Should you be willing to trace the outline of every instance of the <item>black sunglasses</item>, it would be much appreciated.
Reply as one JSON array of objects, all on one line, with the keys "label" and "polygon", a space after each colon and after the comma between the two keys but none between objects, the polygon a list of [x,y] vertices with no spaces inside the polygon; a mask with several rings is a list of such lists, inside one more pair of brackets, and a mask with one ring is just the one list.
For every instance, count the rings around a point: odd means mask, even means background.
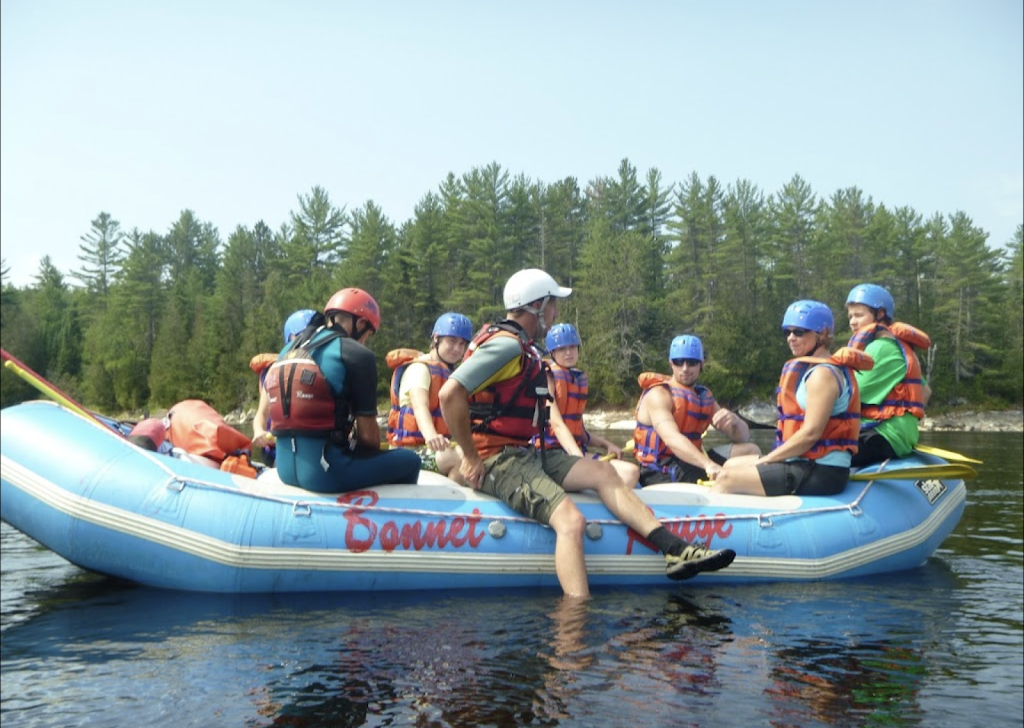
[{"label": "black sunglasses", "polygon": [[702,363],[701,360],[696,359],[692,358],[679,358],[671,360],[672,364],[679,366],[687,365],[693,367],[700,365]]},{"label": "black sunglasses", "polygon": [[787,329],[783,329],[783,333],[785,337],[787,337],[792,334],[798,337],[802,337],[812,332],[810,330],[801,328],[789,328]]}]

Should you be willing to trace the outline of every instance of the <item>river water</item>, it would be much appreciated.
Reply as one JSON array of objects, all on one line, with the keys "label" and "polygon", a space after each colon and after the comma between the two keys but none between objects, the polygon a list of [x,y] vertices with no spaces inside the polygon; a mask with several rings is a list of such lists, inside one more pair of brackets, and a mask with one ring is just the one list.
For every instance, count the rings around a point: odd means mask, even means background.
[{"label": "river water", "polygon": [[982,459],[961,524],[926,565],[900,574],[841,582],[744,586],[700,584],[700,579],[655,589],[601,589],[584,605],[564,602],[555,591],[514,590],[482,593],[253,596],[183,594],[127,586],[84,572],[2,523],[2,634],[0,719],[5,728],[28,726],[418,726],[952,726],[1021,726],[1024,689],[1024,458],[1021,434],[924,433],[923,443]]}]

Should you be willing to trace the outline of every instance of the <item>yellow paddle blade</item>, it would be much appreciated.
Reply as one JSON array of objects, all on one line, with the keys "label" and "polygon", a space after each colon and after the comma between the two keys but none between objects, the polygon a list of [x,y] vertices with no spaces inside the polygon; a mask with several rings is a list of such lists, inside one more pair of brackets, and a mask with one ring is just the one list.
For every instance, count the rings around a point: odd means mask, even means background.
[{"label": "yellow paddle blade", "polygon": [[896,480],[951,479],[971,479],[977,477],[977,472],[969,465],[961,463],[958,464],[941,464],[903,468],[892,468],[871,472],[859,472],[850,476],[851,481]]},{"label": "yellow paddle blade", "polygon": [[962,455],[958,453],[934,447],[919,444],[914,448],[916,451],[937,456],[951,462],[956,462],[978,464],[983,464],[983,461],[978,460]]}]

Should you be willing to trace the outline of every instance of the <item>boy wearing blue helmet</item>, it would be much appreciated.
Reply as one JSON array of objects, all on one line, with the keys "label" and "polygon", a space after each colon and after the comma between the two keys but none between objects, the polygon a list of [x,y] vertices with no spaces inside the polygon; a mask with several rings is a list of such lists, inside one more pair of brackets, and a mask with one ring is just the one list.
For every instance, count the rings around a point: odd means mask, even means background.
[{"label": "boy wearing blue helmet", "polygon": [[435,471],[447,476],[461,462],[461,451],[450,443],[449,430],[442,417],[438,395],[441,388],[463,356],[473,335],[472,323],[467,316],[453,312],[446,312],[437,319],[432,330],[430,351],[426,354],[410,349],[400,349],[389,352],[385,361],[394,371],[390,388],[391,406],[388,418],[387,438],[391,447],[415,448],[422,459],[422,469]]},{"label": "boy wearing blue helmet", "polygon": [[834,327],[832,311],[820,301],[802,300],[792,304],[783,316],[782,329],[793,357],[784,365],[777,390],[778,420],[774,449],[761,456],[747,456],[728,461],[713,483],[713,489],[720,492],[774,496],[793,494],[806,495],[832,495],[840,493],[849,481],[851,456],[857,451],[860,425],[860,399],[854,371],[871,368],[873,361],[863,352],[845,346],[830,356]]},{"label": "boy wearing blue helmet", "polygon": [[560,323],[551,327],[546,336],[545,343],[550,359],[548,366],[548,389],[552,399],[549,414],[548,428],[534,439],[536,446],[541,447],[541,437],[545,448],[560,448],[572,455],[583,457],[590,448],[599,448],[614,456],[612,463],[622,479],[631,489],[638,483],[639,472],[636,466],[621,460],[623,453],[622,448],[603,437],[591,433],[585,428],[583,417],[589,395],[589,381],[586,373],[576,367],[580,353],[581,341],[578,331],[572,324]]},{"label": "boy wearing blue helmet", "polygon": [[861,394],[861,429],[858,452],[851,463],[857,467],[911,454],[919,439],[919,421],[923,419],[931,391],[924,379],[920,363],[915,349],[929,349],[931,341],[927,334],[907,324],[894,321],[894,302],[890,293],[883,287],[873,284],[860,284],[851,290],[846,303],[850,329],[853,333],[848,346],[865,351],[876,363],[871,370],[855,373]]},{"label": "boy wearing blue helmet", "polygon": [[[259,376],[260,399],[253,422],[253,451],[262,448],[262,461],[269,467],[273,467],[276,459],[276,451],[273,437],[270,433],[269,401],[265,394],[264,383],[267,371],[277,358],[277,353],[256,355],[250,362],[250,366]],[[286,320],[283,327],[284,344],[288,344],[308,326],[317,312],[307,308],[293,312]]]},{"label": "boy wearing blue helmet", "polygon": [[[641,465],[641,482],[644,486],[667,482],[696,482],[714,479],[721,470],[723,463],[731,457],[760,454],[759,446],[750,442],[749,427],[738,415],[718,405],[709,389],[697,382],[705,362],[702,341],[692,334],[674,337],[669,350],[669,359],[672,370],[672,376],[654,372],[644,372],[638,379],[643,390],[637,405],[634,435],[634,456]],[[705,451],[702,437],[710,425],[730,439],[731,445]]]}]

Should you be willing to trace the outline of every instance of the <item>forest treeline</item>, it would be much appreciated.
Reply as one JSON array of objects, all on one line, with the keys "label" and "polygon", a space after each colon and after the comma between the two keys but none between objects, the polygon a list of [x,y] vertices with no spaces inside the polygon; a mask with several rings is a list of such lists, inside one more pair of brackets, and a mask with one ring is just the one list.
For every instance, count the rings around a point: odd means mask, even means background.
[{"label": "forest treeline", "polygon": [[[638,395],[637,375],[644,370],[666,371],[668,342],[679,333],[695,333],[703,339],[708,360],[703,378],[721,402],[734,406],[771,399],[781,366],[789,353],[779,329],[783,311],[794,299],[815,298],[832,306],[840,345],[848,336],[844,302],[850,287],[865,281],[884,285],[895,298],[896,317],[929,332],[934,346],[921,358],[939,409],[961,404],[990,408],[1021,406],[1024,390],[1024,303],[1021,226],[1010,241],[993,241],[962,211],[925,217],[909,207],[887,208],[854,186],[821,198],[799,175],[772,194],[743,179],[724,186],[713,176],[666,183],[656,168],[641,176],[627,158],[614,176],[594,178],[583,187],[572,177],[549,184],[511,173],[495,163],[448,177],[420,200],[411,219],[396,225],[372,200],[350,211],[317,185],[299,197],[288,221],[273,230],[263,220],[237,226],[224,240],[213,225],[186,209],[164,232],[125,229],[109,212],[99,212],[82,238],[77,261],[42,260],[32,286],[12,287],[6,262],[1,265],[0,332],[4,348],[89,408],[109,414],[163,409],[184,398],[202,398],[224,413],[256,405],[257,379],[248,366],[252,355],[281,348],[283,319],[297,308],[320,308],[335,290],[353,285],[369,291],[381,304],[383,329],[369,341],[379,360],[379,395],[386,399],[390,372],[382,362],[386,351],[401,346],[426,347],[433,320],[445,310],[464,312],[478,326],[501,317],[503,282],[520,267],[541,267],[575,292],[561,307],[561,319],[576,324],[584,342],[581,365],[590,374],[592,406],[633,406]],[[6,369],[0,382],[0,405],[40,396]]]}]

